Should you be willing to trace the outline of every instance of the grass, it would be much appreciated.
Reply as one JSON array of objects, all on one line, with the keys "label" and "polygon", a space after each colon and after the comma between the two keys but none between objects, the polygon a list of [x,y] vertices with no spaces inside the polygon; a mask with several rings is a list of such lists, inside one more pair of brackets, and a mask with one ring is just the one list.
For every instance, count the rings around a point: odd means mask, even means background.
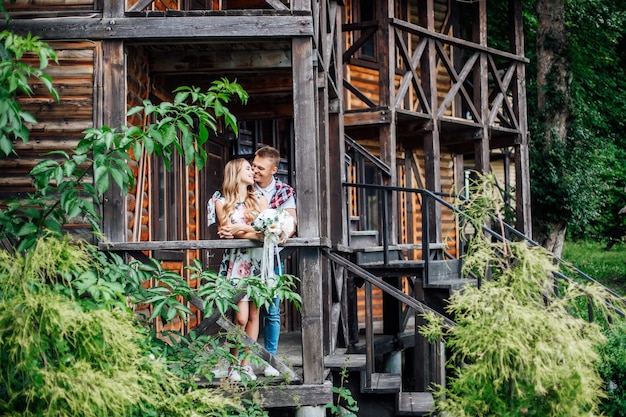
[{"label": "grass", "polygon": [[626,243],[619,243],[615,245],[609,250],[605,250],[605,244],[599,242],[587,241],[566,241],[564,245],[562,258],[592,278],[623,296],[626,296]]}]

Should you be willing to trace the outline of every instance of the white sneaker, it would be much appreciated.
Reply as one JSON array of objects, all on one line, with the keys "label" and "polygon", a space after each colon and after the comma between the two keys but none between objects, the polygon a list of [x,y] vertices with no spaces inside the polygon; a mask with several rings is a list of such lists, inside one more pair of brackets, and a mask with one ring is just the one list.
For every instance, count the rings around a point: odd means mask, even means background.
[{"label": "white sneaker", "polygon": [[267,377],[276,377],[280,376],[280,372],[272,366],[268,364],[264,369],[264,375]]},{"label": "white sneaker", "polygon": [[245,365],[241,367],[241,372],[247,376],[250,380],[255,381],[257,380],[257,377],[254,372],[251,366],[247,365]]},{"label": "white sneaker", "polygon": [[235,367],[230,367],[228,373],[228,378],[230,381],[237,382],[241,382],[242,379],[238,369]]}]

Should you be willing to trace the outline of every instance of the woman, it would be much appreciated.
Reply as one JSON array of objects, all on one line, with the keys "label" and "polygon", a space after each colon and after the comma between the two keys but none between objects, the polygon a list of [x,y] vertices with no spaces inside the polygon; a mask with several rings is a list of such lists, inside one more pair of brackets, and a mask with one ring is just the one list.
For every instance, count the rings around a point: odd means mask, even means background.
[{"label": "woman", "polygon": [[[261,211],[268,208],[267,200],[261,194],[256,191],[254,184],[254,173],[249,162],[242,157],[228,162],[225,167],[223,184],[222,189],[223,195],[215,201],[215,213],[219,223],[218,234],[247,239],[263,239],[263,236],[254,230],[251,224]],[[227,250],[221,263],[218,275],[228,277],[235,286],[241,277],[260,276],[260,268],[262,248],[245,248]],[[235,313],[234,322],[243,328],[247,336],[256,341],[259,333],[259,308],[246,296],[237,303],[239,311]],[[252,381],[257,379],[245,356],[241,362],[230,367],[228,377],[233,381],[241,381],[241,373],[245,373]],[[239,349],[236,347],[230,350],[234,357],[238,357]]]}]

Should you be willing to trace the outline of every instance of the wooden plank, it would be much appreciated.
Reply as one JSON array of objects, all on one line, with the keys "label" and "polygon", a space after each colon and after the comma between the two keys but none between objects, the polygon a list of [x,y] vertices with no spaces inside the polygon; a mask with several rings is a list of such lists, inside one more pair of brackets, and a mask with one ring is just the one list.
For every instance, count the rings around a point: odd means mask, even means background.
[{"label": "wooden plank", "polygon": [[264,0],[265,2],[266,3],[274,9],[277,10],[289,10],[289,8],[283,4],[280,0]]},{"label": "wooden plank", "polygon": [[[275,50],[218,51],[200,52],[193,50],[186,52],[167,52],[168,60],[152,60],[150,68],[152,72],[172,72],[177,74],[198,71],[206,72],[208,62],[212,72],[222,72],[234,69],[241,70],[249,69],[254,70],[254,77],[257,82],[261,83],[265,80],[259,80],[256,71],[263,69],[286,69],[291,68],[291,50]],[[281,82],[291,91],[291,76]],[[272,78],[272,85],[275,85],[276,80]]]},{"label": "wooden plank", "polygon": [[324,366],[334,371],[339,371],[345,368],[346,370],[351,371],[361,371],[365,369],[366,363],[366,356],[363,354],[344,354],[336,353],[324,357]]},{"label": "wooden plank", "polygon": [[[228,249],[241,248],[260,247],[263,242],[244,239],[215,239],[213,240],[196,240],[192,241],[188,240],[156,241],[132,242],[117,241],[117,242],[103,241],[99,243],[99,248],[103,250],[114,251],[135,251],[139,252],[149,250],[184,250],[207,249]],[[329,248],[330,244],[329,240],[325,238],[290,238],[280,246],[296,248],[303,248],[307,247],[314,248]]]},{"label": "wooden plank", "polygon": [[[115,128],[121,126],[125,123],[126,103],[126,95],[125,82],[126,76],[124,62],[124,42],[116,40],[103,43],[102,53],[103,57],[103,76],[102,85],[106,86],[103,90],[103,100],[102,107],[96,111],[101,111],[103,124]],[[126,225],[125,196],[118,186],[113,184],[103,197],[102,206],[102,231],[105,238],[112,241],[126,241]]]},{"label": "wooden plank", "polygon": [[396,415],[411,415],[415,416],[430,415],[434,411],[435,407],[434,399],[432,394],[428,392],[399,392],[397,399]]},{"label": "wooden plank", "polygon": [[[315,93],[316,71],[313,65],[313,46],[311,38],[293,38],[292,43],[293,68],[294,148],[299,150],[295,155],[294,166],[299,167],[296,171],[295,186],[297,190],[298,222],[298,235],[304,237],[322,237],[320,219],[320,180],[317,174],[321,163],[317,147],[319,137],[317,129]],[[303,344],[303,373],[304,383],[321,384],[325,377],[323,362],[324,345],[328,346],[329,342],[320,336],[324,334],[322,301],[323,297],[321,251],[317,248],[304,248],[300,250],[299,269],[301,273],[302,320],[302,336],[308,342]]]},{"label": "wooden plank", "polygon": [[[128,18],[67,18],[63,17],[46,19],[22,20],[11,20],[11,28],[16,34],[25,35],[29,32],[44,39],[90,39],[94,40],[115,39],[166,39],[170,41],[183,38],[206,39],[222,39],[230,37],[259,38],[300,37],[310,37],[313,33],[311,16],[279,15],[249,15],[245,16],[183,16]],[[6,29],[6,23],[0,21],[0,29]]]},{"label": "wooden plank", "polygon": [[361,389],[363,393],[376,393],[380,394],[389,393],[396,393],[400,392],[402,383],[401,378],[401,374],[381,373],[372,373],[371,378],[371,385],[367,386],[365,379],[365,373],[361,373]]},{"label": "wooden plank", "polygon": [[373,109],[370,111],[364,111],[345,113],[344,116],[344,126],[350,126],[375,125],[391,122],[390,116],[390,111],[387,109]]},{"label": "wooden plank", "polygon": [[255,389],[254,397],[260,401],[260,406],[264,408],[291,407],[313,406],[324,405],[333,403],[333,398],[332,383],[329,381],[325,381],[321,384],[291,385],[267,386],[260,386]]}]

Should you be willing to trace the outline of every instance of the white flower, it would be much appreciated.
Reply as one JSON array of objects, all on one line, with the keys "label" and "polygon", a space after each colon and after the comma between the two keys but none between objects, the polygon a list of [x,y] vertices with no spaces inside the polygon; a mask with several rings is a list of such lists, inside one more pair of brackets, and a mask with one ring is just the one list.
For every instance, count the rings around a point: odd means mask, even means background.
[{"label": "white flower", "polygon": [[264,236],[263,252],[261,262],[261,278],[265,280],[270,286],[274,285],[273,281],[274,273],[274,256],[280,262],[276,249],[276,245],[282,242],[293,233],[295,226],[295,222],[292,216],[287,212],[281,209],[266,209],[260,213],[252,223],[253,228],[258,232],[262,232]]},{"label": "white flower", "polygon": [[266,238],[273,239],[274,243],[278,243],[289,237],[294,232],[295,225],[293,217],[287,212],[281,209],[266,209],[261,212],[252,223],[253,228],[257,231],[263,233]]}]

